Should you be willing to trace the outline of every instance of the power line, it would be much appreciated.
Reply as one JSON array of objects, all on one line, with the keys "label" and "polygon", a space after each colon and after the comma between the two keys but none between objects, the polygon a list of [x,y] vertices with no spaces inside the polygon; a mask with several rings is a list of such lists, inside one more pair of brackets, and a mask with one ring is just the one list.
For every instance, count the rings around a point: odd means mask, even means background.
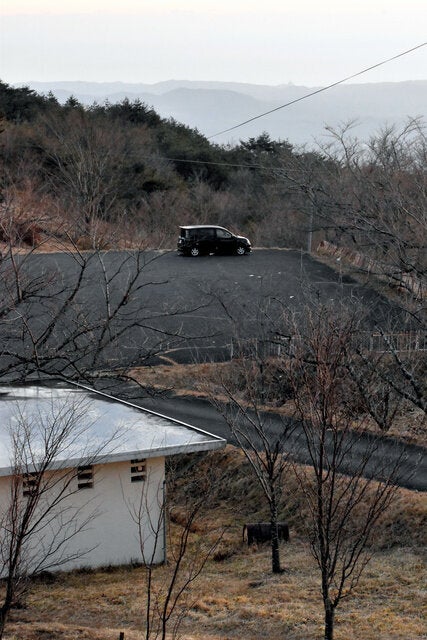
[{"label": "power line", "polygon": [[408,54],[427,45],[427,41],[412,48],[398,54],[355,73],[340,80],[311,92],[291,101],[267,111],[246,120],[231,127],[218,132],[206,138],[209,140],[219,135],[229,132],[265,116],[306,99],[343,83],[347,81],[388,63],[392,61]]},{"label": "power line", "polygon": [[257,169],[268,169],[270,168],[263,165],[257,164],[229,163],[229,162],[212,161],[196,160],[181,158],[173,158],[165,156],[152,154],[154,155],[145,155],[140,157],[153,159],[157,158],[163,160],[179,163],[184,163],[206,165],[223,166],[236,168]]}]

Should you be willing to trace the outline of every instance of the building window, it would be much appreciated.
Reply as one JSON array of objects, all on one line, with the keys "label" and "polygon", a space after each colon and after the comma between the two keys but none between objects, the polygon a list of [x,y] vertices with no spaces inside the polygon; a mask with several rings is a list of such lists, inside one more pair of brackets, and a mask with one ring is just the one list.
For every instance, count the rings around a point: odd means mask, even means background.
[{"label": "building window", "polygon": [[84,489],[93,488],[93,468],[90,464],[86,466],[82,466],[78,467],[77,471],[77,475],[78,489]]},{"label": "building window", "polygon": [[145,481],[146,477],[146,459],[135,459],[131,461],[131,465],[130,469],[131,481],[132,483]]}]

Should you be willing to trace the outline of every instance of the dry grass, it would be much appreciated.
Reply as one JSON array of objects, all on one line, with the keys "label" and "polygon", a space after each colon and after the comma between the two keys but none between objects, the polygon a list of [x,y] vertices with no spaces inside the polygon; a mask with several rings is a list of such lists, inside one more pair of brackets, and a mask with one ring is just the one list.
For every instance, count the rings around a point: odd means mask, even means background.
[{"label": "dry grass", "polygon": [[[124,222],[118,223],[112,223],[105,221],[98,221],[88,229],[83,223],[83,219],[74,217],[65,211],[59,212],[48,201],[44,212],[38,215],[32,207],[26,208],[22,204],[17,213],[0,209],[0,224],[9,231],[10,239],[4,238],[0,232],[0,254],[7,255],[10,251],[15,254],[44,253],[61,253],[70,254],[78,252],[91,251],[95,248],[101,250],[135,250],[143,248],[140,239],[141,233]],[[27,238],[20,233],[21,227],[37,229],[33,239]]]},{"label": "dry grass", "polygon": [[[221,563],[211,561],[195,587],[185,600],[190,608],[181,629],[183,638],[235,640],[244,637],[248,640],[268,640],[322,638],[322,609],[317,575],[306,545],[297,538],[285,546],[282,553],[286,571],[282,576],[274,576],[268,572],[269,550],[241,549],[231,558]],[[140,568],[113,571],[63,575],[52,585],[37,585],[28,601],[28,609],[13,612],[7,637],[16,640],[57,639],[118,640],[119,630],[125,631],[125,640],[133,640],[141,636],[143,613],[144,570]],[[356,592],[337,611],[336,640],[361,637],[365,640],[415,640],[425,638],[424,616],[427,612],[426,594],[422,587],[427,578],[425,565],[416,550],[401,548],[375,554]],[[156,577],[161,580],[167,569],[159,566]]]},{"label": "dry grass", "polygon": [[[240,452],[229,446],[226,451],[201,457],[198,473],[205,474],[213,456],[216,469],[224,473],[220,487],[203,518],[195,529],[194,541],[212,541],[220,525],[226,528],[221,543],[185,600],[186,613],[181,629],[181,637],[190,640],[263,640],[308,640],[322,637],[322,610],[318,574],[303,534],[303,526],[306,516],[295,484],[289,479],[287,507],[281,515],[291,523],[291,542],[282,546],[283,575],[270,574],[269,547],[249,548],[242,542],[242,523],[248,519],[265,517],[263,501]],[[358,587],[337,611],[336,640],[359,638],[366,640],[420,640],[425,637],[426,592],[427,572],[422,553],[427,533],[425,495],[400,489],[395,504],[379,526],[372,550],[372,558]],[[13,611],[7,635],[8,640],[118,640],[120,630],[125,632],[125,640],[135,640],[142,637],[143,621],[145,570],[141,567],[121,567],[102,571],[85,571],[62,574],[34,584],[25,607]],[[187,480],[177,484],[173,497],[176,508],[183,508],[183,495]],[[171,566],[156,567],[155,578],[159,589],[165,582]]]}]

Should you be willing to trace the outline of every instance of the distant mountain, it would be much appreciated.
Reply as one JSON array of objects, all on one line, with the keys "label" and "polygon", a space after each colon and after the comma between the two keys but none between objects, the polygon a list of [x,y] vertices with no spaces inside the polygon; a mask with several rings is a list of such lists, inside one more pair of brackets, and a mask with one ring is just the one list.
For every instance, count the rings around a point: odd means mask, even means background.
[{"label": "distant mountain", "polygon": [[[151,106],[163,117],[172,118],[198,130],[208,137],[248,119],[297,99],[317,89],[293,84],[273,86],[229,82],[187,81],[171,80],[154,84],[111,82],[107,83],[75,82],[29,82],[25,84],[40,93],[52,92],[60,102],[64,102],[72,95],[85,105],[106,102],[118,102],[127,97],[131,100],[139,99]],[[355,121],[354,135],[364,140],[386,126],[394,125],[400,126],[410,117],[427,116],[427,80],[392,83],[343,84],[311,97],[259,119],[230,132],[213,137],[212,141],[218,143],[234,143],[267,131],[273,139],[289,140],[293,144],[312,144],[315,139],[324,140],[327,134],[326,125],[335,128],[350,121]]]}]

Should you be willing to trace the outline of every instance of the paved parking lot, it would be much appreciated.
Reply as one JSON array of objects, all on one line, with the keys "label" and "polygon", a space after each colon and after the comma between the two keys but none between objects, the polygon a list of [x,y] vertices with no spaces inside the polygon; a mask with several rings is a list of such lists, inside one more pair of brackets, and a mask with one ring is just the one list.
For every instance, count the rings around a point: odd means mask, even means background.
[{"label": "paved parking lot", "polygon": [[[337,308],[344,302],[360,310],[365,308],[369,326],[385,322],[398,313],[384,298],[346,276],[341,278],[339,270],[334,270],[302,252],[286,250],[254,250],[250,256],[208,256],[193,258],[180,256],[175,252],[149,252],[144,255],[144,268],[138,267],[132,255],[118,252],[103,253],[102,263],[96,258],[89,264],[76,300],[92,317],[102,319],[106,313],[104,276],[112,278],[109,288],[112,303],[119,298],[129,279],[140,268],[137,293],[131,297],[117,318],[118,326],[135,325],[127,334],[118,357],[126,363],[144,343],[148,347],[156,341],[162,340],[163,355],[180,362],[187,362],[196,359],[222,359],[229,356],[231,343],[235,338],[244,339],[263,337],[271,321],[279,322],[284,309],[303,315],[306,305],[319,300],[333,308]],[[51,286],[52,291],[71,285],[77,271],[76,257],[63,254],[33,256],[29,264],[32,272],[56,273]],[[36,318],[38,314],[35,308],[32,315]]]},{"label": "paved parking lot", "polygon": [[[108,369],[113,364],[138,364],[138,358],[160,341],[161,353],[157,360],[167,358],[180,362],[229,357],[232,338],[262,338],[271,321],[279,321],[284,308],[303,317],[306,305],[318,300],[336,310],[344,302],[367,313],[367,328],[399,318],[399,310],[376,293],[303,253],[283,250],[257,250],[248,256],[183,258],[175,253],[148,253],[143,256],[143,268],[137,264],[136,255],[116,252],[110,252],[91,258],[87,264],[76,296],[44,346],[48,357],[62,361],[63,355],[58,346],[71,329],[97,326],[101,334],[107,316],[121,298],[128,282],[136,275],[137,289],[121,309],[110,328],[117,341],[105,350],[104,363]],[[23,315],[33,337],[45,335],[46,323],[55,318],[55,312],[73,289],[79,272],[77,256],[63,254],[34,255],[25,264],[29,277],[41,277],[44,284],[41,296],[24,302],[0,323],[0,341],[7,346],[0,354],[1,365],[7,364],[9,346],[16,348],[16,360],[19,364],[19,350],[32,349],[30,340],[22,342],[19,315]],[[172,396],[152,399],[151,408],[224,436],[224,423],[206,402],[176,398]],[[407,450],[408,460],[404,470],[418,468],[409,482],[402,477],[403,485],[426,490],[426,470],[419,465],[420,451],[415,447]],[[400,455],[400,447],[393,453],[394,444],[385,439],[379,457]],[[280,418],[271,416],[271,437],[281,428]],[[302,461],[307,461],[297,438],[293,455]],[[78,354],[80,336],[74,345]],[[145,406],[151,401],[140,398]]]},{"label": "paved parking lot", "polygon": [[186,258],[171,254],[164,256],[153,265],[153,275],[166,282],[163,288],[150,292],[150,305],[156,297],[160,308],[169,303],[174,308],[189,309],[190,313],[179,315],[183,333],[192,339],[169,352],[170,357],[179,360],[228,357],[233,339],[246,340],[257,337],[262,339],[269,330],[269,326],[279,323],[284,311],[291,311],[297,315],[304,314],[307,306],[319,301],[337,310],[343,303],[366,313],[367,327],[374,328],[377,323],[384,325],[393,317],[397,316],[398,310],[385,299],[363,285],[303,253],[297,251],[275,250],[256,250],[249,256],[211,256],[200,258]]}]

